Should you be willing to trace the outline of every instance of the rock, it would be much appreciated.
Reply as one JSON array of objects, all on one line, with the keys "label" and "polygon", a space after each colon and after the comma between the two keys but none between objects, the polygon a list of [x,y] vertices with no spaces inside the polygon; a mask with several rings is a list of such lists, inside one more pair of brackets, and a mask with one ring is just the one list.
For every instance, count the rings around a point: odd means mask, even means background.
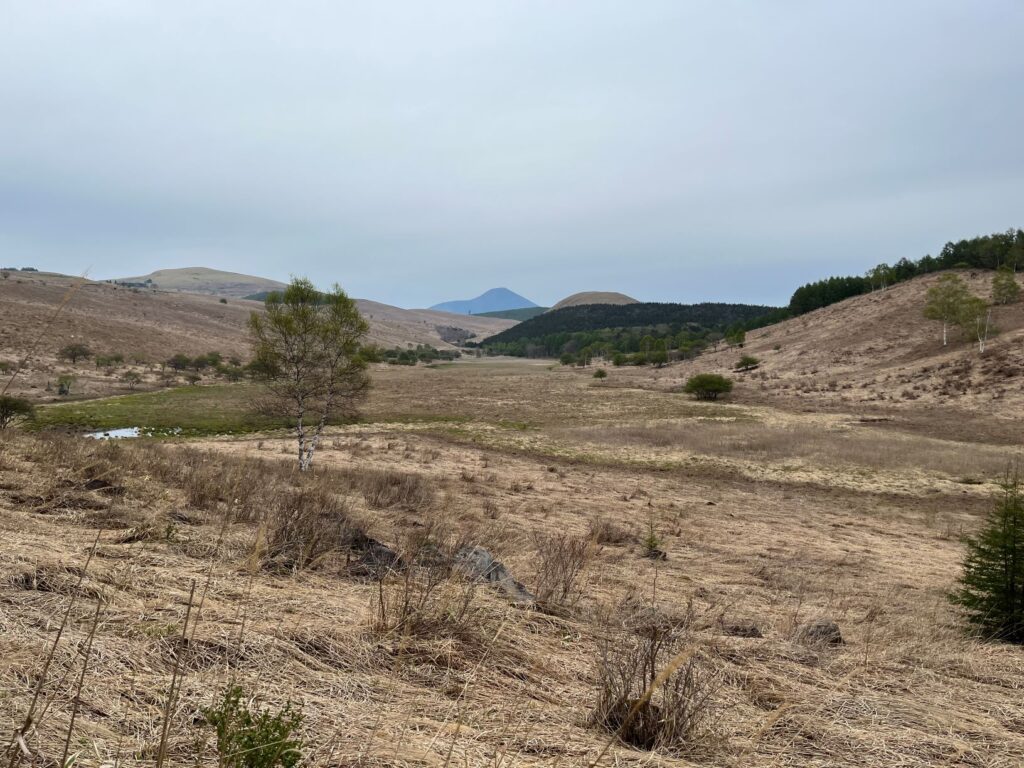
[{"label": "rock", "polygon": [[353,573],[375,579],[382,579],[392,572],[403,571],[408,567],[401,556],[393,550],[377,540],[367,536],[359,536],[353,543],[352,548],[360,553],[358,559],[350,566]]},{"label": "rock", "polygon": [[722,621],[722,633],[734,637],[751,638],[762,638],[763,634],[761,630],[754,621],[745,619],[740,619],[736,620]]},{"label": "rock", "polygon": [[816,619],[804,624],[798,629],[797,638],[800,642],[810,645],[827,646],[843,645],[845,643],[838,625],[830,619]]},{"label": "rock", "polygon": [[537,598],[525,588],[523,584],[515,580],[504,565],[487,550],[479,546],[467,546],[459,550],[456,554],[454,562],[455,567],[469,578],[488,583],[505,594],[512,602],[523,603],[533,603]]}]

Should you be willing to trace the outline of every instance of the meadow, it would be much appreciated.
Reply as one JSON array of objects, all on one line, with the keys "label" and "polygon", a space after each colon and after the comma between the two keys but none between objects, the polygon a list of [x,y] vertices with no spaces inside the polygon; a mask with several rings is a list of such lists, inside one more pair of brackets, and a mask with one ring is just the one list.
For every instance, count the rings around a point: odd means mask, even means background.
[{"label": "meadow", "polygon": [[[930,413],[791,409],[741,393],[732,402],[698,403],[641,371],[612,371],[609,377],[527,361],[482,360],[434,368],[380,368],[358,422],[332,427],[309,478],[294,471],[294,444],[284,430],[258,430],[246,413],[247,385],[199,386],[42,408],[44,423],[66,427],[189,426],[195,436],[102,443],[46,430],[15,435],[0,448],[0,623],[0,720],[8,731],[23,723],[47,656],[54,653],[25,745],[37,763],[59,762],[66,748],[83,765],[182,764],[216,760],[212,729],[203,713],[231,683],[275,711],[289,701],[301,709],[302,764],[321,766],[566,765],[942,765],[1013,766],[1024,760],[1020,697],[1024,668],[1019,649],[973,638],[948,598],[964,555],[960,534],[975,529],[1014,446],[949,441]],[[656,733],[615,733],[614,701],[639,697],[637,660],[686,673],[678,688],[657,692],[651,712],[685,713]],[[486,547],[535,598],[528,605],[450,565],[469,547]],[[377,543],[396,555],[406,567],[381,569]]]}]

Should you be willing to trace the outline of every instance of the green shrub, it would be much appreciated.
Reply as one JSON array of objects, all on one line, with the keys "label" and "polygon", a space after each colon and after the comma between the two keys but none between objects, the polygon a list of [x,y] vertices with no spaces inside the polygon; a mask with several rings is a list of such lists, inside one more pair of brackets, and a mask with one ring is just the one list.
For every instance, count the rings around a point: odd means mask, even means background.
[{"label": "green shrub", "polygon": [[79,343],[74,343],[64,346],[58,353],[58,357],[63,360],[66,360],[74,364],[80,359],[86,359],[92,355],[91,350],[86,345]]},{"label": "green shrub", "polygon": [[58,377],[57,382],[57,387],[58,395],[69,395],[71,392],[71,388],[75,381],[75,376],[68,374],[63,374]]},{"label": "green shrub", "polygon": [[743,371],[751,370],[759,366],[760,362],[758,358],[748,355],[743,355],[737,363],[734,370]]},{"label": "green shrub", "polygon": [[0,397],[0,429],[4,429],[12,424],[17,420],[30,418],[33,414],[34,410],[32,405],[29,401],[19,398],[4,395]]},{"label": "green shrub", "polygon": [[302,722],[302,714],[294,709],[289,701],[277,714],[272,714],[270,710],[250,709],[250,703],[243,700],[243,689],[237,685],[230,685],[225,691],[223,699],[216,705],[202,710],[204,718],[216,731],[218,759],[218,767],[223,768],[292,768],[301,760],[301,738],[292,736]]},{"label": "green shrub", "polygon": [[733,387],[733,382],[729,379],[718,374],[703,373],[692,376],[686,383],[684,391],[695,396],[699,400],[714,401],[721,395],[729,393]]},{"label": "green shrub", "polygon": [[593,377],[597,379],[602,379],[606,378],[608,374],[604,368],[599,368],[594,372]]},{"label": "green shrub", "polygon": [[1007,475],[1001,485],[1002,490],[978,535],[966,539],[967,551],[962,574],[959,579],[960,588],[951,596],[951,600],[965,609],[969,621],[991,637],[1015,643],[1024,643],[1024,493],[1018,468]]}]

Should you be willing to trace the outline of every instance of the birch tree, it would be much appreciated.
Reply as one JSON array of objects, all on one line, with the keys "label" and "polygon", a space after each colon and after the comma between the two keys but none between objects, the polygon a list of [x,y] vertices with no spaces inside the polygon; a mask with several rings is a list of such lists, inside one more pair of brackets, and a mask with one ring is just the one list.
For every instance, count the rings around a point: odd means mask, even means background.
[{"label": "birch tree", "polygon": [[961,278],[954,274],[944,274],[936,283],[928,289],[924,314],[926,318],[942,322],[942,330],[943,346],[948,345],[948,330],[950,325],[959,324],[963,313],[963,305],[970,297],[967,287]]},{"label": "birch tree", "polygon": [[329,293],[319,292],[308,279],[296,278],[281,293],[275,292],[266,297],[264,313],[251,313],[249,326],[254,355],[254,368],[266,386],[267,395],[259,404],[261,411],[288,419],[296,431],[298,464],[301,471],[309,470],[324,429],[332,417],[351,414],[369,386],[365,363],[358,353],[369,327],[351,299],[337,286]]},{"label": "birch tree", "polygon": [[992,300],[994,304],[1001,305],[1006,305],[1014,303],[1020,298],[1020,287],[1012,270],[1007,265],[999,269],[995,274],[992,281]]},{"label": "birch tree", "polygon": [[958,321],[965,335],[976,337],[979,347],[979,353],[984,353],[988,338],[993,330],[991,320],[992,311],[988,304],[982,299],[974,296],[969,296],[960,303],[960,307]]}]

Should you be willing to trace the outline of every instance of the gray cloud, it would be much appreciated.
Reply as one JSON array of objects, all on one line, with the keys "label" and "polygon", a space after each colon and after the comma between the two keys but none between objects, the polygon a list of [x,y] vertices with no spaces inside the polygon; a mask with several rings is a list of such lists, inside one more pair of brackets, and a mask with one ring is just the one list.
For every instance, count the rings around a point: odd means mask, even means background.
[{"label": "gray cloud", "polygon": [[407,306],[424,305],[505,284],[543,304],[580,289],[616,289],[647,299],[783,301],[800,281],[938,250],[944,240],[1020,226],[1024,188],[1022,3],[921,0],[898,3],[624,2],[268,3],[0,1],[0,260],[105,276],[200,264],[282,278],[298,271],[321,283],[339,282],[354,294]]}]

